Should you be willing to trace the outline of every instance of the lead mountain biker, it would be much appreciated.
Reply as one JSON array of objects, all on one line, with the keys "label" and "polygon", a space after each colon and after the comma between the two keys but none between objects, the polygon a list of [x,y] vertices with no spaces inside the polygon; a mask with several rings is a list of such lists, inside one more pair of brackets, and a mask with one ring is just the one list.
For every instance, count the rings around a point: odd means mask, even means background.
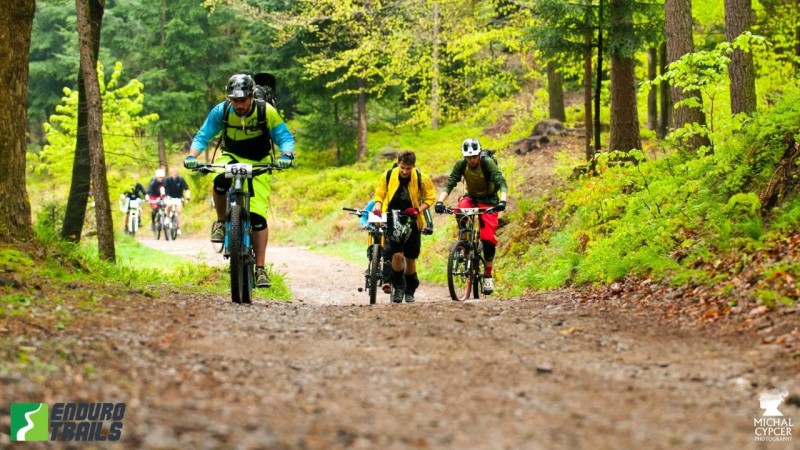
[{"label": "lead mountain biker", "polygon": [[154,176],[149,183],[147,189],[148,200],[151,207],[151,230],[155,230],[155,226],[156,214],[159,208],[158,200],[165,196],[164,183],[166,174],[164,168],[158,168],[155,172]]},{"label": "lead mountain biker", "polygon": [[419,256],[421,248],[421,231],[427,226],[423,214],[435,200],[435,188],[430,178],[415,169],[416,157],[412,151],[401,152],[398,158],[398,166],[390,170],[387,175],[382,174],[374,198],[373,213],[380,216],[385,204],[387,210],[399,210],[412,219],[408,224],[395,223],[392,214],[388,214],[387,221],[389,236],[386,253],[392,255],[391,259],[392,273],[391,278],[393,289],[392,302],[401,303],[404,299],[408,303],[414,302],[414,295],[419,283],[416,267],[416,260]]},{"label": "lead mountain biker", "polygon": [[463,158],[456,162],[434,207],[435,211],[440,214],[446,210],[443,203],[461,179],[465,179],[466,193],[458,202],[458,208],[478,207],[483,208],[494,207],[494,212],[479,216],[481,224],[480,235],[484,250],[485,272],[483,287],[484,294],[491,294],[494,289],[492,275],[493,261],[496,251],[497,240],[496,231],[498,224],[498,217],[497,212],[505,210],[507,202],[507,186],[505,178],[491,157],[481,157],[481,145],[476,138],[469,138],[463,141],[461,149]]},{"label": "lead mountain biker", "polygon": [[176,209],[177,217],[177,234],[181,235],[182,209],[183,201],[190,201],[190,189],[185,179],[179,175],[179,170],[174,167],[170,169],[170,176],[165,179],[164,183],[165,191],[167,198],[167,215],[171,214],[172,207]]},{"label": "lead mountain biker", "polygon": [[[255,83],[249,74],[235,74],[229,80],[227,87],[227,99],[212,108],[194,139],[183,165],[188,169],[198,168],[200,164],[196,157],[207,148],[212,138],[221,132],[224,145],[223,153],[215,162],[225,164],[238,162],[248,164],[269,162],[273,141],[277,146],[281,155],[275,163],[283,167],[291,167],[294,157],[294,137],[275,108],[266,101],[254,99]],[[267,177],[254,177],[253,181],[254,193],[250,205],[254,248],[256,260],[256,288],[270,287],[271,283],[264,268],[268,238],[267,210],[271,188]],[[217,219],[212,228],[211,242],[224,242],[224,224],[226,210],[226,193],[233,181],[221,174],[214,178],[212,193]]]}]

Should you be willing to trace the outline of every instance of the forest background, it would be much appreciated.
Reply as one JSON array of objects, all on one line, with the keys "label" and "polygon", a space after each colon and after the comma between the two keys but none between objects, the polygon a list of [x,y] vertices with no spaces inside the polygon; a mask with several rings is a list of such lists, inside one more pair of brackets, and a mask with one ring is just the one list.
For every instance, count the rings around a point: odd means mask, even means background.
[{"label": "forest background", "polygon": [[[82,85],[75,4],[88,6],[93,16],[103,119],[102,131],[108,196],[113,200],[136,180],[146,183],[157,166],[178,166],[209,108],[223,99],[225,82],[232,73],[267,71],[277,75],[279,108],[298,139],[298,168],[274,178],[276,197],[271,213],[275,240],[317,245],[356,259],[363,256],[358,234],[340,207],[366,204],[379,177],[391,163],[383,155],[406,148],[417,152],[420,167],[439,181],[454,163],[461,139],[476,135],[486,147],[497,149],[512,189],[510,210],[505,216],[497,267],[503,295],[517,295],[525,290],[652,279],[691,290],[701,285],[718,300],[709,318],[741,305],[792,306],[798,295],[799,264],[794,251],[800,204],[795,194],[797,173],[799,16],[795,1],[660,1],[600,0],[357,2],[315,1],[36,1],[30,42],[24,172],[9,177],[18,187],[23,179],[31,206],[9,215],[2,229],[10,239],[74,240],[91,233],[92,215],[70,219],[69,202],[83,196],[84,206],[89,182],[75,188],[76,171],[88,181],[88,157],[82,157],[78,107]],[[553,117],[582,132],[579,152],[560,152],[558,176],[538,192],[525,158],[512,152],[538,121]],[[422,276],[440,281],[453,225],[440,218],[441,233],[424,244]],[[208,204],[198,201],[188,207],[189,227],[205,233]],[[194,193],[203,200],[211,178],[188,176]],[[110,250],[99,229],[99,259],[115,261],[113,233]]]}]

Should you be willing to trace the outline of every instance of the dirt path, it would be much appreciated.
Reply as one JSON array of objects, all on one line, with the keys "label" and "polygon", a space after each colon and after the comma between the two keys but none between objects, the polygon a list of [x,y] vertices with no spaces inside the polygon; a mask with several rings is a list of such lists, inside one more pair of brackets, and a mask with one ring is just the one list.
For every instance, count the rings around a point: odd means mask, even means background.
[{"label": "dirt path", "polygon": [[[273,270],[286,275],[295,302],[328,305],[362,305],[368,303],[368,293],[357,291],[363,284],[363,274],[366,267],[366,260],[363,266],[350,263],[328,255],[312,252],[305,247],[285,247],[270,245],[267,252],[267,264],[273,264]],[[227,261],[221,255],[214,252],[209,242],[204,239],[181,239],[174,241],[155,240],[151,238],[140,237],[139,241],[143,244],[159,250],[211,265],[228,265]],[[415,296],[415,301],[420,302],[442,301],[449,298],[447,287],[422,283]],[[389,303],[389,295],[379,293],[379,302]]]},{"label": "dirt path", "polygon": [[[226,297],[187,296],[177,289],[155,297],[132,294],[124,300],[102,300],[109,312],[87,316],[84,323],[55,332],[32,327],[24,321],[0,322],[0,332],[13,336],[40,365],[57,369],[30,372],[0,365],[0,397],[14,401],[126,402],[123,434],[118,448],[203,448],[398,449],[402,448],[489,449],[657,449],[800,448],[799,441],[755,443],[754,418],[761,418],[759,395],[770,386],[783,387],[792,395],[779,407],[786,418],[800,418],[798,365],[781,346],[761,345],[754,336],[707,328],[667,326],[650,313],[621,315],[584,301],[578,293],[560,292],[502,301],[490,300],[459,304],[425,285],[426,301],[415,305],[367,304],[366,294],[355,292],[352,280],[362,269],[297,248],[272,248],[268,259],[284,265],[297,301],[288,303],[260,300],[249,306],[232,305]],[[0,426],[0,448],[10,443],[4,426]]]}]

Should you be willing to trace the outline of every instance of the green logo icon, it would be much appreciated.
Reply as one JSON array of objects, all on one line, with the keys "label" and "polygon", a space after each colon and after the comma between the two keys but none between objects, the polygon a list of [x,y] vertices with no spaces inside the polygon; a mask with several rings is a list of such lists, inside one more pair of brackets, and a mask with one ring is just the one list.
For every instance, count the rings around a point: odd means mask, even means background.
[{"label": "green logo icon", "polygon": [[44,403],[12,403],[10,409],[10,428],[12,441],[45,441],[49,440],[48,404]]}]

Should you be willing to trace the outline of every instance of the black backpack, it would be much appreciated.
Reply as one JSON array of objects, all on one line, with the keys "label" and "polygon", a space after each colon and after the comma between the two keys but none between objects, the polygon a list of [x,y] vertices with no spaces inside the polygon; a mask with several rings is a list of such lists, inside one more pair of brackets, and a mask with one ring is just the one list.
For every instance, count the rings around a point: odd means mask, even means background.
[{"label": "black backpack", "polygon": [[[266,103],[264,100],[256,99],[257,117],[257,124],[263,133],[267,140],[270,154],[274,159],[274,146],[271,138],[269,132],[266,115]],[[232,109],[232,105],[227,98],[225,101],[223,112],[223,137],[229,127],[229,115]],[[224,138],[219,140],[224,142]]]},{"label": "black backpack", "polygon": [[273,107],[277,108],[276,85],[276,80],[275,76],[269,73],[258,73],[253,76],[255,84],[255,96],[256,98],[270,103]]},{"label": "black backpack", "polygon": [[[268,140],[270,153],[274,161],[274,145],[270,136],[266,116],[266,102],[270,103],[273,107],[277,108],[276,87],[276,80],[275,76],[269,73],[257,73],[252,77],[256,85],[254,91],[257,110],[257,124]],[[226,98],[223,109],[223,137],[225,135],[229,126],[229,115],[232,108],[230,101]],[[220,144],[224,141],[224,137],[217,142],[217,146],[214,151],[214,157]]]},{"label": "black backpack", "polygon": [[[499,165],[494,150],[482,149],[479,154],[480,158],[480,165],[484,176],[486,180],[487,184],[491,181],[490,174],[486,166],[485,162],[488,157],[497,165]],[[464,173],[466,170],[467,164],[464,164],[460,177],[463,177]]]}]

